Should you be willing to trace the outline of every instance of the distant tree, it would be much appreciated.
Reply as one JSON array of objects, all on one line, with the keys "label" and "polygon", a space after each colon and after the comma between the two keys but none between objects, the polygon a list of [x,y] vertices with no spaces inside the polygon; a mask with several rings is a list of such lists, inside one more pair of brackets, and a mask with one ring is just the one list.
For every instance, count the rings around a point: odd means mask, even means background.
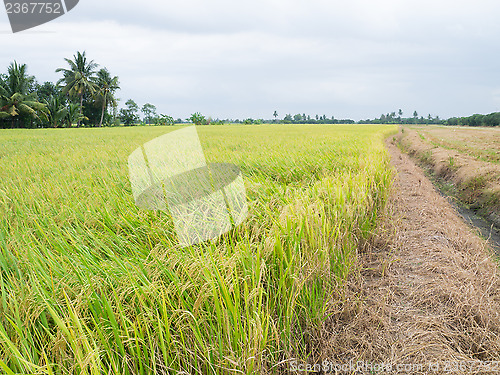
[{"label": "distant tree", "polygon": [[11,128],[25,119],[31,122],[40,119],[46,119],[46,115],[47,109],[45,104],[38,102],[35,94],[33,88],[36,82],[34,77],[27,74],[27,68],[26,64],[19,65],[15,61],[9,65],[7,76],[2,81],[0,87],[0,118],[11,120]]},{"label": "distant tree", "polygon": [[[97,90],[96,79],[96,68],[99,66],[92,60],[88,62],[85,50],[83,53],[77,52],[77,54],[73,56],[73,60],[65,58],[65,61],[69,64],[69,69],[61,68],[56,69],[56,72],[63,72],[63,77],[58,81],[58,85],[63,85],[63,93],[70,97],[79,99],[80,103],[80,119],[83,115],[83,103],[86,92],[93,96]],[[76,125],[80,127],[80,120]]]},{"label": "distant tree", "polygon": [[275,110],[273,114],[273,115],[275,119],[275,123],[277,120],[278,114],[276,110]]},{"label": "distant tree", "polygon": [[126,108],[124,108],[120,109],[120,114],[119,116],[121,120],[125,126],[130,126],[135,124],[139,121],[139,117],[138,114],[139,108],[136,102],[131,99],[130,99],[125,102]]},{"label": "distant tree", "polygon": [[47,107],[47,118],[49,126],[55,128],[62,126],[64,122],[68,115],[68,108],[64,104],[64,102],[60,95],[52,96],[45,100]]},{"label": "distant tree", "polygon": [[113,114],[113,125],[119,125],[120,123],[118,106],[118,102],[122,99],[116,98],[115,99],[115,104],[114,102],[112,106]]},{"label": "distant tree", "polygon": [[155,115],[156,117],[156,110],[157,110],[155,106],[149,103],[147,103],[143,105],[142,110],[143,113],[145,117],[144,116],[145,123],[147,120],[148,126],[151,122],[151,120]]},{"label": "distant tree", "polygon": [[224,125],[225,123],[225,121],[218,118],[216,119],[213,121],[212,120],[212,125]]},{"label": "distant tree", "polygon": [[35,89],[37,97],[39,102],[44,103],[46,103],[50,98],[58,96],[62,96],[62,93],[59,87],[54,84],[54,83],[48,81],[41,84],[43,85],[38,84],[36,85],[36,89]]},{"label": "distant tree", "polygon": [[418,115],[417,111],[414,111],[413,116],[415,125],[417,123]]},{"label": "distant tree", "polygon": [[134,114],[138,114],[139,111],[139,107],[135,101],[131,99],[128,99],[125,103],[125,104],[127,107],[127,109],[131,110]]},{"label": "distant tree", "polygon": [[36,86],[36,80],[34,76],[28,75],[27,70],[27,64],[19,64],[15,61],[9,65],[7,74],[3,83],[4,88],[8,94],[12,95],[15,93],[19,93],[23,95],[29,95],[34,93]]},{"label": "distant tree", "polygon": [[156,117],[155,120],[155,124],[158,125],[166,126],[170,126],[174,125],[175,121],[173,117],[164,114],[160,114],[162,115]]},{"label": "distant tree", "polygon": [[97,72],[97,76],[96,80],[97,86],[96,101],[101,103],[101,115],[99,125],[101,127],[103,123],[104,116],[107,111],[107,107],[116,105],[116,100],[114,96],[115,92],[120,89],[118,76],[112,77],[110,73],[106,68],[102,68]]},{"label": "distant tree", "polygon": [[197,112],[193,114],[187,119],[187,120],[192,122],[193,124],[198,125],[205,125],[207,122],[206,118],[201,113]]},{"label": "distant tree", "polygon": [[292,114],[286,114],[283,120],[281,121],[284,123],[292,123],[293,119],[291,115]]},{"label": "distant tree", "polygon": [[0,87],[0,118],[10,118],[11,120],[12,127],[24,117],[33,120],[43,118],[45,118],[47,109],[45,104],[40,103],[30,96],[26,96],[16,92],[13,96],[7,96],[7,92]]},{"label": "distant tree", "polygon": [[78,124],[82,121],[87,120],[89,119],[83,115],[80,111],[80,107],[79,104],[70,102],[67,107],[67,114],[65,119],[68,127],[71,127],[74,123]]}]

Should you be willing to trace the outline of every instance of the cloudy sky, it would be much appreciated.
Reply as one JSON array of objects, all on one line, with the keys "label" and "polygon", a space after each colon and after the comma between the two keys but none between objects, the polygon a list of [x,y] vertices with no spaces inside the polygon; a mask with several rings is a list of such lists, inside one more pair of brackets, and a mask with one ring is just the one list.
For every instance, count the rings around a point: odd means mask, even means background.
[{"label": "cloudy sky", "polygon": [[63,58],[72,56],[77,51],[86,51],[88,56],[120,77],[122,103],[131,97],[140,105],[149,102],[158,106],[158,112],[184,118],[197,111],[214,118],[271,118],[275,109],[281,118],[287,113],[324,114],[338,118],[366,119],[401,108],[408,117],[417,109],[419,115],[459,116],[500,111],[500,2],[496,0],[302,0],[186,0],[180,1],[158,0],[80,0],[78,6],[61,18],[28,31],[12,34],[5,9],[0,11],[0,72],[4,72],[12,60],[28,64],[29,72],[41,82],[59,79],[56,68],[66,66]]}]

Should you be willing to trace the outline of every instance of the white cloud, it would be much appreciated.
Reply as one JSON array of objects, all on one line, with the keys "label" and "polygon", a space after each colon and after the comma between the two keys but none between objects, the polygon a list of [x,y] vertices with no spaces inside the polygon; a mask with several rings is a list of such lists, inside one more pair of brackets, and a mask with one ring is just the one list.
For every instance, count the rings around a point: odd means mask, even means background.
[{"label": "white cloud", "polygon": [[186,0],[182,2],[111,0],[105,2],[82,0],[78,6],[66,16],[28,32],[11,35],[5,14],[0,17],[2,49],[0,53],[0,72],[14,59],[28,64],[30,72],[41,81],[58,79],[55,69],[64,65],[63,57],[70,57],[78,50],[87,50],[87,55],[120,77],[122,89],[118,95],[124,99],[133,98],[141,104],[151,101],[162,112],[185,118],[194,111],[201,111],[214,117],[271,117],[275,108],[281,114],[302,112],[357,119],[375,116],[402,108],[408,113],[416,111],[449,116],[498,110],[498,82],[500,78],[496,65],[500,55],[496,43],[500,28],[496,19],[500,6],[496,1],[404,0],[355,0],[348,2],[320,0],[256,0],[252,2]]}]

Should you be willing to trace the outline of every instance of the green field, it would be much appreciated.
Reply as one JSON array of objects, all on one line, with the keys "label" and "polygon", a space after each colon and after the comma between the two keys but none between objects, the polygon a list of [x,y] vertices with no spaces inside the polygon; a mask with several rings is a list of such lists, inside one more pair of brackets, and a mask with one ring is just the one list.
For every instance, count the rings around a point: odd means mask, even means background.
[{"label": "green field", "polygon": [[321,326],[337,289],[355,265],[358,242],[375,228],[377,216],[387,197],[393,176],[382,140],[396,131],[396,126],[370,125],[266,125],[258,126],[210,126],[197,128],[209,162],[232,162],[240,167],[245,178],[250,214],[248,221],[215,241],[182,249],[178,244],[168,213],[145,211],[135,206],[128,177],[127,157],[141,144],[180,127],[143,127],[88,129],[4,130],[0,132],[0,351],[0,366],[7,373],[66,374],[126,374],[177,373],[182,370],[189,374],[278,373],[287,367],[287,360],[317,355]]}]

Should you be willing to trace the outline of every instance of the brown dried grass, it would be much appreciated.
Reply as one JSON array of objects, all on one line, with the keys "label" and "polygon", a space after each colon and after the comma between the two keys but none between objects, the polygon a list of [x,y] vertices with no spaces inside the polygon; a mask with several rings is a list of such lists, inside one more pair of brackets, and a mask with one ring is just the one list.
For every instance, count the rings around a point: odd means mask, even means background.
[{"label": "brown dried grass", "polygon": [[371,242],[359,251],[359,271],[342,290],[342,303],[331,306],[331,315],[324,324],[320,359],[342,364],[359,361],[392,364],[421,364],[423,369],[412,369],[411,374],[430,374],[429,363],[441,362],[440,369],[431,373],[449,373],[444,366],[446,361],[473,361],[469,362],[450,362],[454,364],[468,363],[466,372],[459,370],[454,373],[487,373],[484,361],[500,361],[500,277],[497,264],[492,260],[485,241],[479,238],[459,217],[447,201],[438,193],[419,167],[415,166],[408,157],[400,152],[394,144],[388,144],[398,176],[380,227]]},{"label": "brown dried grass", "polygon": [[478,210],[480,214],[486,217],[498,225],[500,225],[500,165],[493,163],[479,160],[472,156],[457,151],[431,145],[420,138],[415,130],[406,128],[405,134],[399,134],[399,140],[404,149],[411,155],[423,162],[434,171],[437,176],[453,183],[456,187],[458,191],[458,198],[465,203]]}]

